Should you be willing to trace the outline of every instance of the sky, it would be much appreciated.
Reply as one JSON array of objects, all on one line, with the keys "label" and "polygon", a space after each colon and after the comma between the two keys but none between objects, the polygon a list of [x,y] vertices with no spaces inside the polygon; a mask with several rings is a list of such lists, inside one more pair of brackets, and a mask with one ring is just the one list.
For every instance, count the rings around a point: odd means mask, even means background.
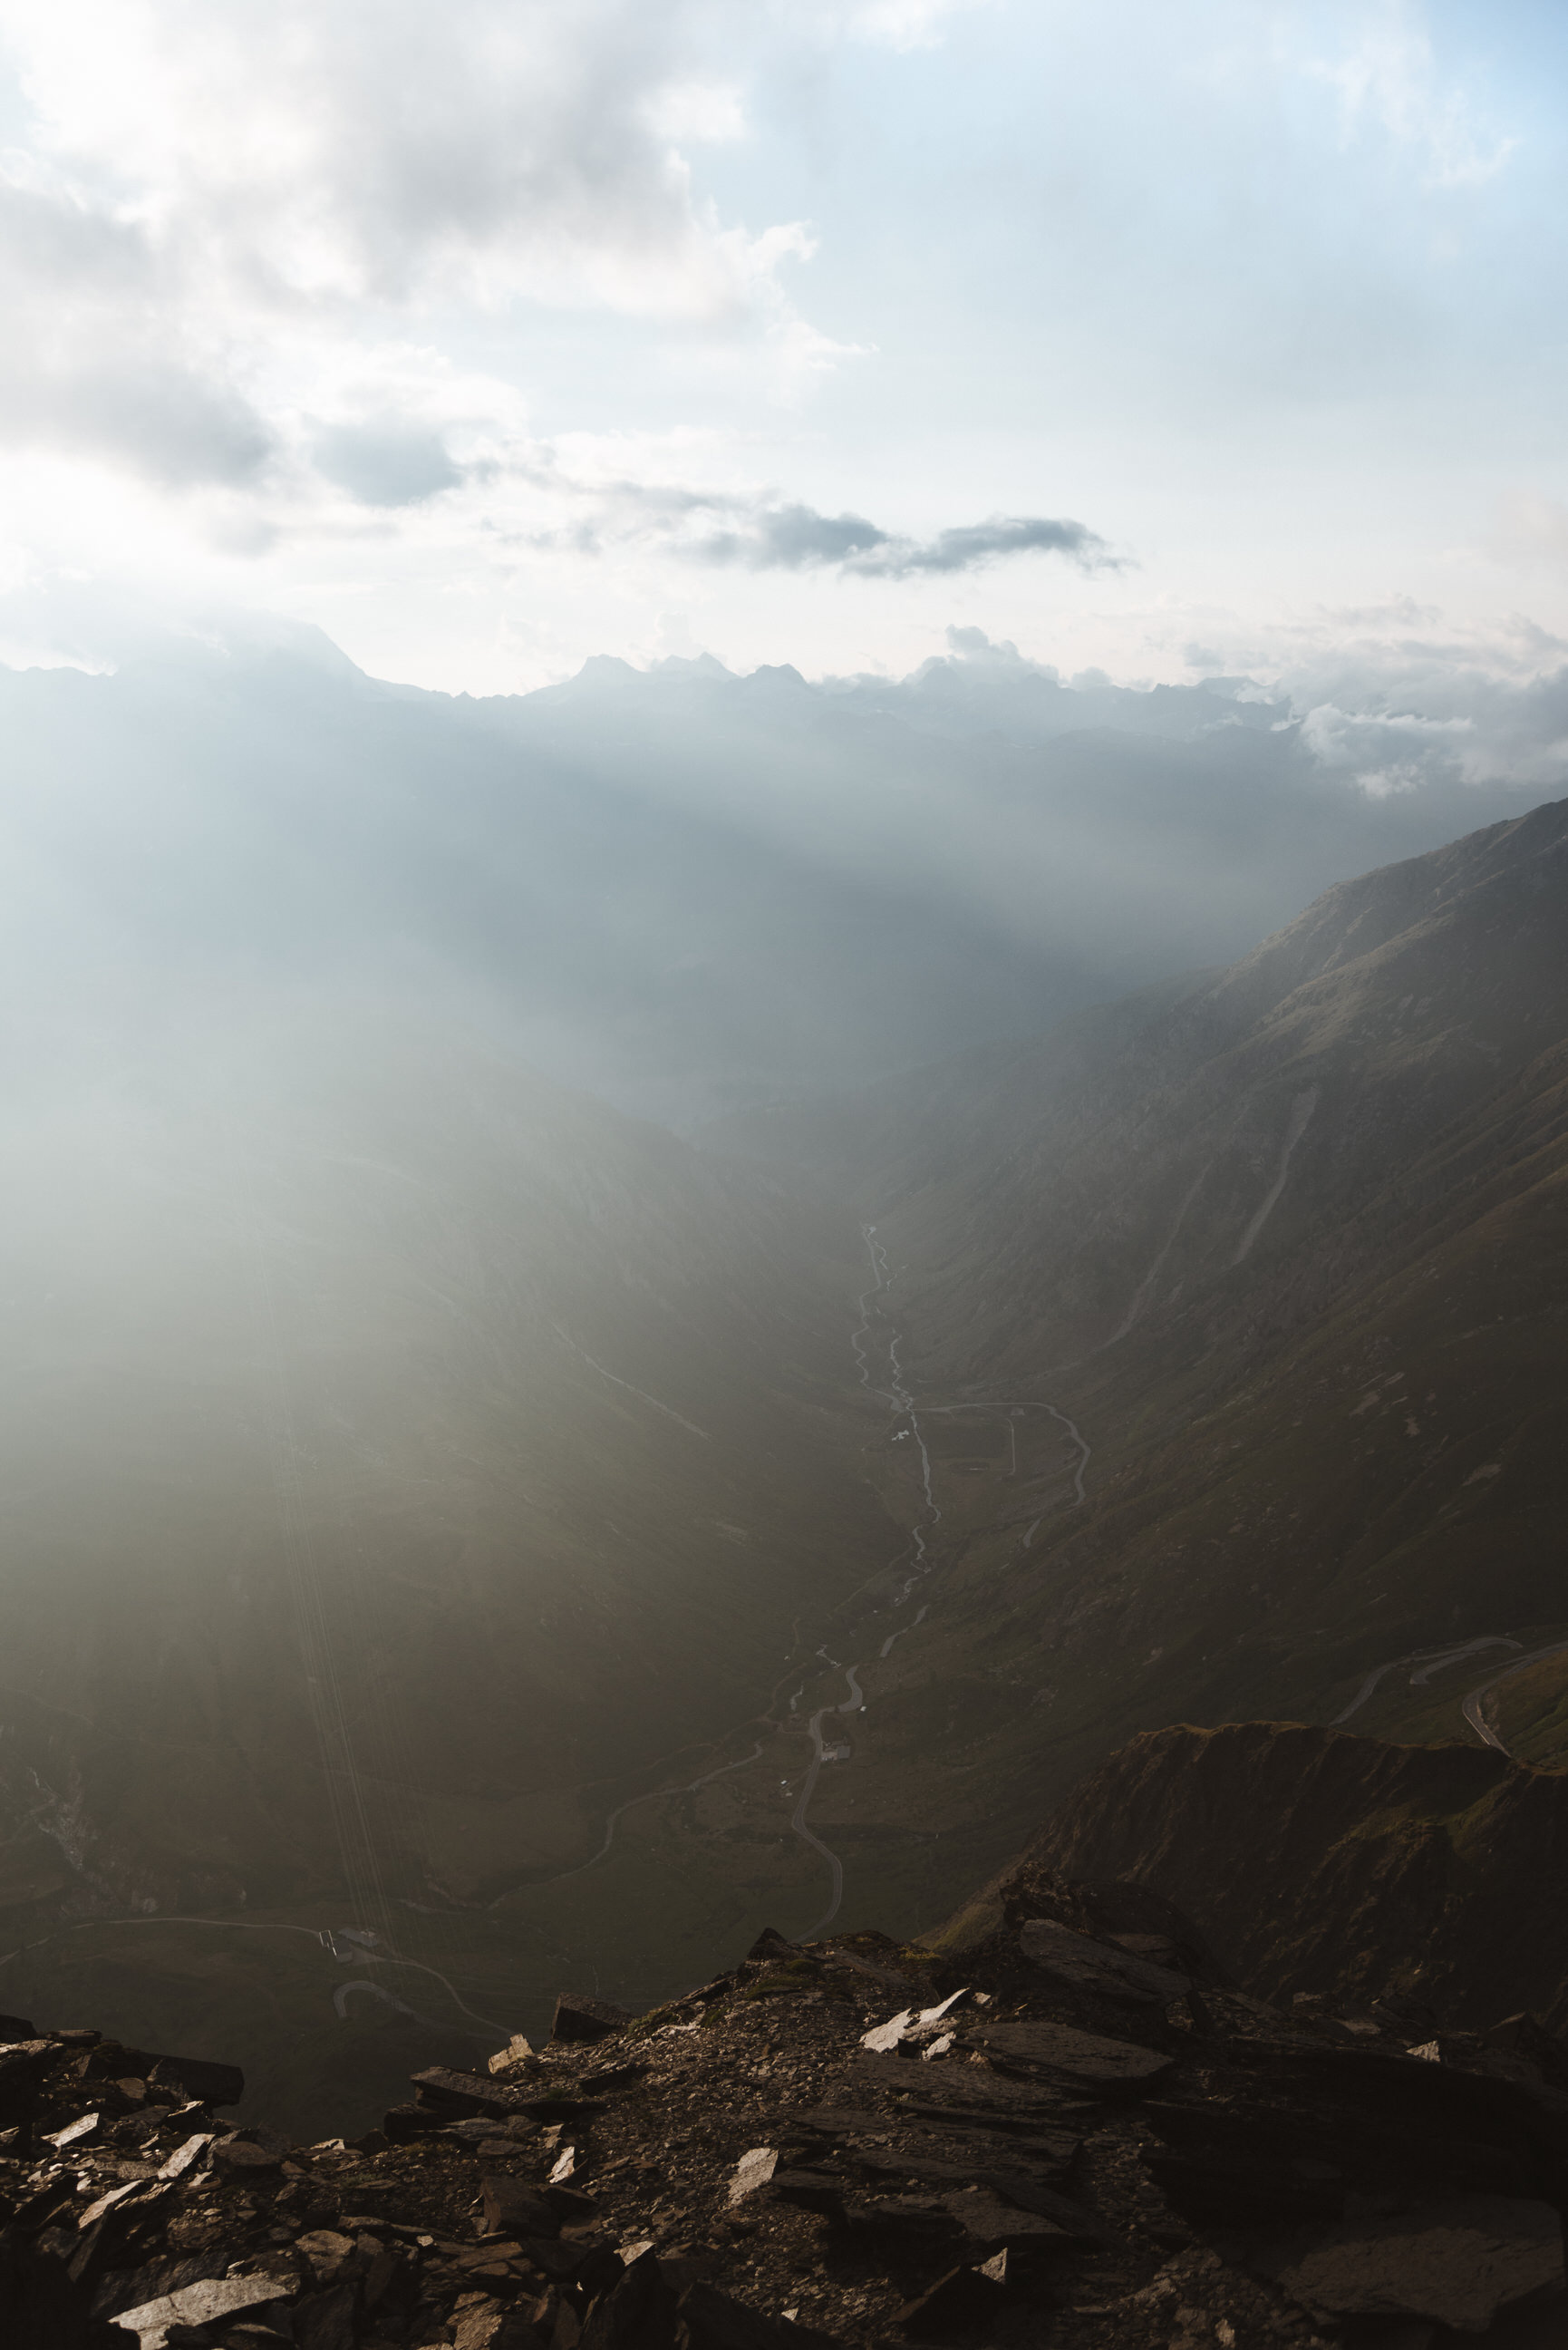
[{"label": "sky", "polygon": [[515,692],[569,675],[592,653],[900,674],[972,629],[1060,669],[1135,682],[1242,672],[1344,706],[1397,705],[1448,671],[1519,682],[1561,669],[1568,638],[1568,459],[1563,443],[1566,18],[1552,5],[1126,0],[0,0],[0,659],[111,667],[161,628],[203,631],[234,609],[318,626],[372,674],[451,691]]}]

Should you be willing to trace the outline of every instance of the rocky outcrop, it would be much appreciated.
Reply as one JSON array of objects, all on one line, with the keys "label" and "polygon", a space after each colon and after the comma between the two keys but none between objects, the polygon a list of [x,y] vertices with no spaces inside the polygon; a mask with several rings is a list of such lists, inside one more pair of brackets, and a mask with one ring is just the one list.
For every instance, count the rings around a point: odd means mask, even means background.
[{"label": "rocky outcrop", "polygon": [[1568,2023],[1568,1947],[1561,1887],[1568,1857],[1568,1773],[1535,1771],[1493,1751],[1453,1744],[1407,1747],[1298,1724],[1244,1721],[1210,1730],[1178,1725],[1134,1739],[1078,1788],[1029,1849],[1032,1866],[1072,1878],[1129,1878],[1182,1899],[1237,1980],[1261,1997],[1325,1993],[1366,2002],[1394,1991],[1436,2001],[1457,2023],[1483,2027],[1509,2010],[1529,2010],[1560,2028]]},{"label": "rocky outcrop", "polygon": [[1335,2013],[1322,2001],[1284,2010],[1237,1991],[1171,1903],[1138,1885],[1073,1886],[1026,1862],[1002,1887],[995,1926],[958,1958],[861,1932],[799,1946],[769,1933],[740,1967],[650,2014],[534,2052],[516,2040],[482,2074],[427,2066],[379,2131],[305,2146],[220,2118],[238,2075],[10,2019],[0,2057],[0,2321],[8,2350],[867,2350],[977,2340],[1075,2350],[1236,2350],[1271,2343],[1420,2350],[1478,2338],[1521,2350],[1559,2341],[1567,2314],[1562,2229],[1568,2174],[1568,2046],[1522,2019],[1498,2046],[1446,2031],[1428,2008],[1388,2000],[1370,2015]]}]

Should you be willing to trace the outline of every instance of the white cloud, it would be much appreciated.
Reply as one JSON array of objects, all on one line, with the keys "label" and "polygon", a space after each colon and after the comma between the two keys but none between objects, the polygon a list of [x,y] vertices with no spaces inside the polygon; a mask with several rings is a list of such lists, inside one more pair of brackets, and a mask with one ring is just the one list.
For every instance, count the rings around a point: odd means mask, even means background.
[{"label": "white cloud", "polygon": [[940,39],[944,22],[953,15],[990,5],[990,0],[844,0],[841,5],[827,5],[811,11],[830,33],[847,32],[852,37],[904,50],[931,47]]},{"label": "white cloud", "polygon": [[738,90],[698,71],[715,11],[689,0],[654,8],[631,0],[450,0],[439,11],[423,0],[5,0],[0,14],[37,121],[36,149],[63,192],[140,226],[157,245],[250,300],[396,304],[499,303],[521,294],[558,303],[602,303],[639,315],[711,317],[745,302],[750,277],[773,264],[732,224],[724,234],[696,200],[680,142],[737,137],[744,126]]},{"label": "white cloud", "polygon": [[223,334],[183,310],[161,260],[140,227],[0,177],[0,302],[6,326],[0,349],[0,439],[118,457],[171,487],[255,481],[273,452],[274,432],[233,375]]},{"label": "white cloud", "polygon": [[[802,317],[784,281],[817,251],[805,223],[726,218],[696,184],[693,156],[748,138],[748,88],[774,44],[858,38],[898,44],[933,37],[945,0],[792,0],[758,11],[742,0],[0,0],[0,41],[13,67],[27,137],[0,164],[0,289],[9,328],[0,358],[0,446],[77,451],[183,494],[249,492],[265,511],[245,518],[226,504],[195,526],[229,551],[266,548],[344,497],[392,513],[460,488],[526,437],[514,383],[479,380],[442,356],[488,314],[519,358],[519,303],[617,316],[680,338],[689,376],[755,388],[784,406],[862,348]],[[435,340],[410,369],[410,325]]]},{"label": "white cloud", "polygon": [[1392,142],[1424,158],[1424,178],[1430,187],[1448,189],[1476,187],[1498,175],[1518,147],[1518,139],[1480,120],[1468,92],[1440,78],[1432,42],[1411,0],[1386,0],[1352,47],[1337,60],[1315,62],[1312,70],[1338,92],[1347,138],[1375,123]]},{"label": "white cloud", "polygon": [[[618,315],[750,351],[751,364],[786,401],[856,349],[801,317],[783,282],[816,247],[803,223],[727,220],[697,191],[688,151],[746,136],[744,72],[715,71],[716,56],[746,67],[757,25],[739,0],[0,0],[0,31],[25,100],[28,136],[0,165],[0,290],[8,327],[0,359],[0,445],[81,451],[179,490],[248,485],[286,525],[313,462],[326,482],[387,506],[427,498],[463,479],[452,429],[517,424],[515,395],[501,382],[443,409],[435,367],[407,400],[393,396],[407,321],[434,324],[439,336],[524,302]],[[231,546],[259,528],[222,522]]]}]

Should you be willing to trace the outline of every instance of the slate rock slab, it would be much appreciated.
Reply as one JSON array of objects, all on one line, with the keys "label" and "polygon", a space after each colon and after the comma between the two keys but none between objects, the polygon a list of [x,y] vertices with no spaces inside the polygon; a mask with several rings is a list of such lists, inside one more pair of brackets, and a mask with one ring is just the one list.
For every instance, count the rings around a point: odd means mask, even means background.
[{"label": "slate rock slab", "polygon": [[1147,2094],[1171,2073],[1175,2059],[1140,2045],[1081,2031],[1059,2022],[1002,2022],[971,2033],[969,2041],[994,2063],[1012,2068],[1076,2095],[1092,2098],[1135,2099]]},{"label": "slate rock slab", "polygon": [[1164,2007],[1189,1991],[1189,1977],[1123,1949],[1114,1948],[1049,1919],[1031,1919],[1020,1929],[1019,1942],[1024,1957],[1054,1981],[1074,1990],[1127,2004]]},{"label": "slate rock slab", "polygon": [[151,2061],[146,2075],[150,2091],[172,2095],[213,2107],[228,2106],[241,2102],[244,2093],[244,2074],[240,2067],[209,2060],[160,2054]]},{"label": "slate rock slab", "polygon": [[893,2322],[900,2335],[913,2341],[950,2342],[954,2336],[969,2336],[988,2331],[1004,2303],[1004,2289],[974,2267],[959,2267],[949,2272],[923,2293],[903,2305],[896,2314]]},{"label": "slate rock slab", "polygon": [[489,2075],[480,2075],[441,2066],[431,2066],[410,2076],[422,2106],[457,2118],[475,2116],[505,2118],[523,2110],[523,2100],[515,2090],[510,2089]]},{"label": "slate rock slab", "polygon": [[940,2199],[977,2251],[988,2254],[1004,2247],[1011,2251],[1034,2252],[1064,2252],[1078,2248],[1081,2238],[1037,2213],[1020,2209],[988,2188],[981,2187],[949,2193]]},{"label": "slate rock slab", "polygon": [[1305,2231],[1249,2247],[1248,2264],[1280,2284],[1298,2301],[1338,2316],[1407,2316],[1444,2324],[1462,2333],[1484,2333],[1501,2311],[1564,2289],[1563,2226],[1556,2210],[1542,2202],[1492,2197],[1469,2197],[1432,2204],[1396,2217],[1344,2221],[1324,2230]]},{"label": "slate rock slab", "polygon": [[563,1993],[557,1998],[551,2036],[554,2042],[595,2042],[614,2036],[634,2020],[629,2012],[607,2002],[582,1994]]},{"label": "slate rock slab", "polygon": [[[929,2065],[857,2051],[853,2068],[856,2085],[889,2094],[900,2109],[898,2115],[940,2120],[951,2126],[1038,2132],[1082,2109],[1082,2092],[1075,2102],[1069,2102],[1071,2093],[1046,2075],[1020,2078],[966,2063],[945,2062]],[[889,2116],[885,2111],[872,2126],[886,2130]]]},{"label": "slate rock slab", "polygon": [[116,2314],[109,2323],[139,2341],[141,2350],[161,2350],[171,2328],[178,2325],[199,2326],[213,2324],[240,2312],[288,2297],[297,2291],[297,2279],[291,2271],[201,2282]]},{"label": "slate rock slab", "polygon": [[705,2282],[698,2280],[681,2296],[678,2308],[682,2329],[682,2350],[840,2350],[836,2338],[807,2325],[782,2321],[746,2305]]},{"label": "slate rock slab", "polygon": [[486,2175],[482,2181],[484,2225],[487,2232],[502,2231],[523,2238],[553,2239],[560,2235],[561,2219],[545,2197],[521,2180],[504,2174]]}]

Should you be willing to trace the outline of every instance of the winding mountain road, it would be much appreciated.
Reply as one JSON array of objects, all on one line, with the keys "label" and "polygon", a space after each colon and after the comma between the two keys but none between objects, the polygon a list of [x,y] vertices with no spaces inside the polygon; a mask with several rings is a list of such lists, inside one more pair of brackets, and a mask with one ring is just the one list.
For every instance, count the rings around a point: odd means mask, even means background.
[{"label": "winding mountain road", "polygon": [[1348,1721],[1368,1701],[1385,1677],[1405,1664],[1421,1664],[1424,1669],[1412,1675],[1410,1686],[1423,1686],[1435,1671],[1492,1646],[1518,1649],[1521,1644],[1505,1636],[1482,1636],[1459,1647],[1451,1646],[1409,1652],[1374,1668],[1366,1677],[1353,1700],[1328,1726],[1337,1728]]},{"label": "winding mountain road", "polygon": [[790,1821],[793,1832],[828,1863],[831,1898],[826,1911],[807,1931],[808,1939],[822,1933],[836,1915],[843,1898],[844,1875],[842,1861],[807,1825],[807,1810],[826,1755],[821,1723],[829,1712],[845,1714],[861,1710],[864,1700],[854,1667],[837,1667],[846,1674],[847,1701],[823,1707],[810,1717],[807,1728],[813,1742],[813,1757]]},{"label": "winding mountain road", "polygon": [[1568,1641],[1558,1641],[1523,1654],[1467,1694],[1461,1703],[1461,1711],[1466,1721],[1489,1746],[1512,1759],[1509,1748],[1485,1720],[1484,1700],[1501,1681],[1539,1661],[1568,1651]]},{"label": "winding mountain road", "polygon": [[1436,1673],[1490,1648],[1511,1649],[1519,1653],[1465,1694],[1459,1703],[1463,1721],[1489,1747],[1512,1759],[1508,1747],[1486,1719],[1485,1701],[1494,1689],[1514,1674],[1541,1660],[1568,1651],[1568,1640],[1557,1641],[1524,1652],[1521,1642],[1509,1635],[1478,1636],[1466,1643],[1419,1649],[1386,1661],[1368,1672],[1350,1702],[1327,1726],[1338,1727],[1348,1721],[1370,1700],[1386,1676],[1407,1664],[1419,1668],[1410,1675],[1410,1687],[1424,1687]]}]

